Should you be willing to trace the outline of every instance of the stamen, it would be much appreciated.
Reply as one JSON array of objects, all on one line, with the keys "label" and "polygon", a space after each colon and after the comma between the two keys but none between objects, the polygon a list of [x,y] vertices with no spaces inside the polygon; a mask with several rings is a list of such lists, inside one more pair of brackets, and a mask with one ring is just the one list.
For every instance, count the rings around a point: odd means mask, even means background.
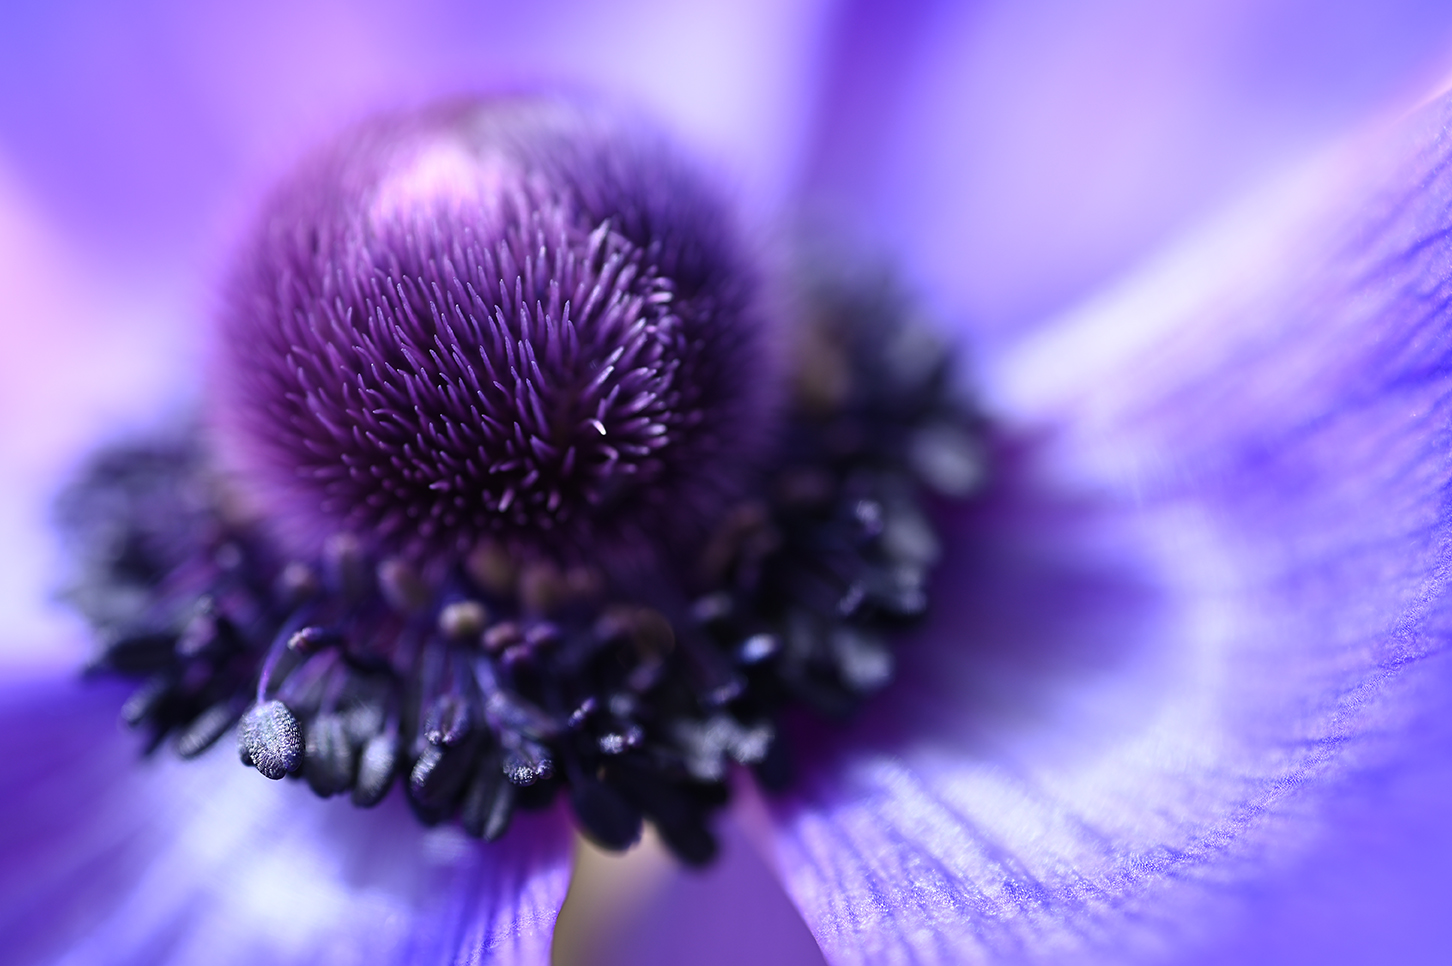
[{"label": "stamen", "polygon": [[304,752],[302,733],[296,718],[281,701],[271,700],[254,706],[242,719],[239,735],[239,747],[243,763],[254,767],[266,777],[277,780],[297,770]]}]

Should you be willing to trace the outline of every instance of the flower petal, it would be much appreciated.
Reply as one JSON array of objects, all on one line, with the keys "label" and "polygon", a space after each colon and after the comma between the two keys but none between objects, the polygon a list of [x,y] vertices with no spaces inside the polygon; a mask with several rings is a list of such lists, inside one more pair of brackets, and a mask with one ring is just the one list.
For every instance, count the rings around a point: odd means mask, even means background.
[{"label": "flower petal", "polygon": [[0,355],[0,510],[0,610],[0,663],[76,667],[84,657],[77,620],[52,598],[61,581],[50,511],[59,488],[74,474],[82,447],[142,420],[154,421],[186,379],[176,373],[189,367],[183,353],[158,351],[176,345],[175,332],[149,312],[130,313],[127,304],[105,299],[75,252],[58,239],[0,156],[0,300],[5,349]]},{"label": "flower petal", "polygon": [[732,816],[727,814],[717,826],[722,850],[709,870],[685,868],[657,842],[649,842],[650,852],[602,858],[594,871],[583,865],[576,879],[611,876],[611,885],[601,888],[634,888],[636,909],[602,902],[591,917],[592,931],[574,944],[590,949],[590,955],[566,962],[586,962],[594,966],[662,966],[685,963],[695,966],[735,966],[746,962],[758,966],[821,966],[822,957],[799,915]]},{"label": "flower petal", "polygon": [[803,189],[829,192],[859,218],[868,239],[901,258],[939,305],[990,335],[1039,322],[1124,270],[1207,212],[1390,99],[1418,95],[1447,64],[1452,8],[1422,0],[1181,0],[1087,0],[1068,6],[1008,3],[960,4],[858,0],[841,6],[839,42],[827,59],[830,83]]},{"label": "flower petal", "polygon": [[202,6],[169,0],[142,0],[123,11],[82,0],[7,6],[0,18],[0,135],[15,165],[73,237],[104,247],[117,269],[156,271],[160,259],[195,268],[195,250],[215,248],[212,234],[255,180],[269,178],[307,144],[359,112],[467,90],[587,84],[632,98],[683,127],[698,145],[734,158],[754,185],[780,192],[801,127],[808,64],[797,55],[817,26],[816,2],[679,4],[637,0],[607,9],[556,0],[531,4],[420,0],[414,4],[264,1],[241,8]]},{"label": "flower petal", "polygon": [[556,813],[521,818],[502,842],[482,846],[453,829],[421,830],[395,795],[373,812],[319,799],[294,783],[273,784],[237,764],[230,740],[193,762],[178,761],[167,751],[139,761],[135,740],[113,724],[120,689],[55,679],[7,682],[0,701],[0,923],[8,962],[87,963],[163,963],[434,964],[450,962],[548,963],[552,928],[569,883],[570,839],[567,825]]},{"label": "flower petal", "polygon": [[[893,692],[815,765],[793,798],[767,806],[778,829],[775,859],[832,962],[1153,961],[1236,934],[1271,887],[1295,892],[1350,821],[1364,822],[1376,785],[1445,747],[1445,729],[1432,726],[1452,687],[1446,664],[1452,616],[1445,593],[1452,547],[1452,321],[1446,267],[1452,259],[1451,101],[1441,101],[1398,148],[1390,174],[1354,150],[1298,172],[1142,278],[997,361],[992,388],[1014,451],[1003,454],[997,495],[956,519],[939,614],[904,652],[904,675]],[[1410,794],[1402,814],[1434,804],[1435,794]]]}]

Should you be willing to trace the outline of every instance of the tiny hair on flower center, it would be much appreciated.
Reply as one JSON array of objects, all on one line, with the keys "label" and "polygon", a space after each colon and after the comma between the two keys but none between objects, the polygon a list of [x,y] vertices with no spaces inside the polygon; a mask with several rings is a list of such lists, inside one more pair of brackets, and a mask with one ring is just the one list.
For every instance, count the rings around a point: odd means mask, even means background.
[{"label": "tiny hair on flower center", "polygon": [[893,681],[895,637],[929,611],[931,574],[943,550],[934,520],[940,506],[974,497],[984,481],[985,424],[960,397],[949,352],[889,281],[824,255],[763,267],[716,192],[658,136],[603,111],[542,99],[456,101],[358,124],[305,161],[268,199],[227,283],[206,417],[179,431],[101,451],[58,502],[75,572],[67,597],[95,628],[99,646],[88,670],[137,682],[120,715],[151,751],[166,742],[184,759],[202,755],[230,733],[243,766],[372,808],[398,788],[421,823],[453,822],[485,841],[505,835],[514,814],[566,797],[581,832],[606,849],[629,848],[649,821],[677,857],[700,865],[716,854],[711,822],[743,769],[772,790],[793,779],[788,722],[798,709],[839,720]]},{"label": "tiny hair on flower center", "polygon": [[318,153],[273,194],[230,282],[221,329],[221,413],[244,485],[254,486],[291,535],[318,546],[332,532],[351,531],[378,548],[413,556],[467,551],[487,536],[532,553],[579,554],[700,538],[721,507],[738,495],[769,433],[774,365],[756,276],[724,206],[665,145],[556,102],[459,103],[367,123]]}]

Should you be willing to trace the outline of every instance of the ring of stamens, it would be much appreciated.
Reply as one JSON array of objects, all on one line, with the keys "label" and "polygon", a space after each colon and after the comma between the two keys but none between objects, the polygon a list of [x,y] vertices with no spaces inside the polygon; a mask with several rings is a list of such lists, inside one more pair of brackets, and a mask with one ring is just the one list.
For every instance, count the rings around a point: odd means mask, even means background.
[{"label": "ring of stamens", "polygon": [[321,796],[348,795],[357,806],[373,806],[400,782],[415,813],[426,824],[455,819],[473,836],[502,836],[515,809],[539,807],[566,793],[583,831],[606,848],[625,848],[648,819],[683,860],[704,863],[715,853],[709,814],[726,800],[732,765],[750,766],[769,787],[791,777],[781,713],[798,703],[838,716],[890,682],[893,668],[892,634],[926,611],[929,572],[940,554],[929,501],[970,496],[982,483],[982,454],[978,422],[954,400],[946,353],[921,330],[904,323],[902,305],[875,292],[823,289],[811,300],[784,437],[753,495],[720,516],[691,573],[661,572],[650,600],[595,565],[521,557],[487,538],[445,574],[426,576],[401,556],[376,557],[360,539],[339,531],[314,559],[289,558],[250,523],[230,518],[226,490],[194,438],[103,453],[60,504],[82,571],[71,598],[98,628],[105,643],[92,668],[141,682],[121,713],[155,747],[168,740],[184,758],[199,755],[236,725],[240,758],[270,778],[299,777]]}]

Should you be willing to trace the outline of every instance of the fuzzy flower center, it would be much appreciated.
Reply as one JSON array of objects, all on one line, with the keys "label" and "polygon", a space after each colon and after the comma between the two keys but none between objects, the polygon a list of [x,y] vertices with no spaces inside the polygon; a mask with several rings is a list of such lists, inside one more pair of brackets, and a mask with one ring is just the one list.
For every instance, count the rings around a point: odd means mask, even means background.
[{"label": "fuzzy flower center", "polygon": [[242,475],[314,547],[332,532],[362,533],[374,547],[415,556],[467,550],[489,536],[531,553],[568,556],[698,537],[737,491],[765,436],[771,369],[751,272],[720,205],[665,149],[608,131],[557,106],[471,105],[366,126],[318,155],[272,197],[233,282],[222,329],[223,416],[235,438]]},{"label": "fuzzy flower center", "polygon": [[444,106],[359,127],[305,164],[270,200],[228,290],[212,422],[179,438],[102,453],[61,502],[78,569],[71,597],[101,639],[92,669],[137,680],[122,720],[191,758],[234,731],[240,761],[271,779],[303,779],[315,793],[371,808],[399,787],[420,822],[454,821],[484,840],[504,835],[514,814],[566,796],[582,831],[605,848],[628,848],[648,820],[678,857],[699,864],[713,857],[712,813],[728,799],[732,770],[749,767],[768,788],[792,778],[785,713],[798,705],[838,718],[892,681],[894,635],[929,609],[929,575],[940,554],[932,504],[971,496],[982,479],[981,425],[957,400],[944,346],[913,325],[889,286],[856,278],[799,278],[800,311],[779,341],[797,346],[791,366],[778,373],[752,270],[720,203],[657,142],[557,105],[492,100]]}]

